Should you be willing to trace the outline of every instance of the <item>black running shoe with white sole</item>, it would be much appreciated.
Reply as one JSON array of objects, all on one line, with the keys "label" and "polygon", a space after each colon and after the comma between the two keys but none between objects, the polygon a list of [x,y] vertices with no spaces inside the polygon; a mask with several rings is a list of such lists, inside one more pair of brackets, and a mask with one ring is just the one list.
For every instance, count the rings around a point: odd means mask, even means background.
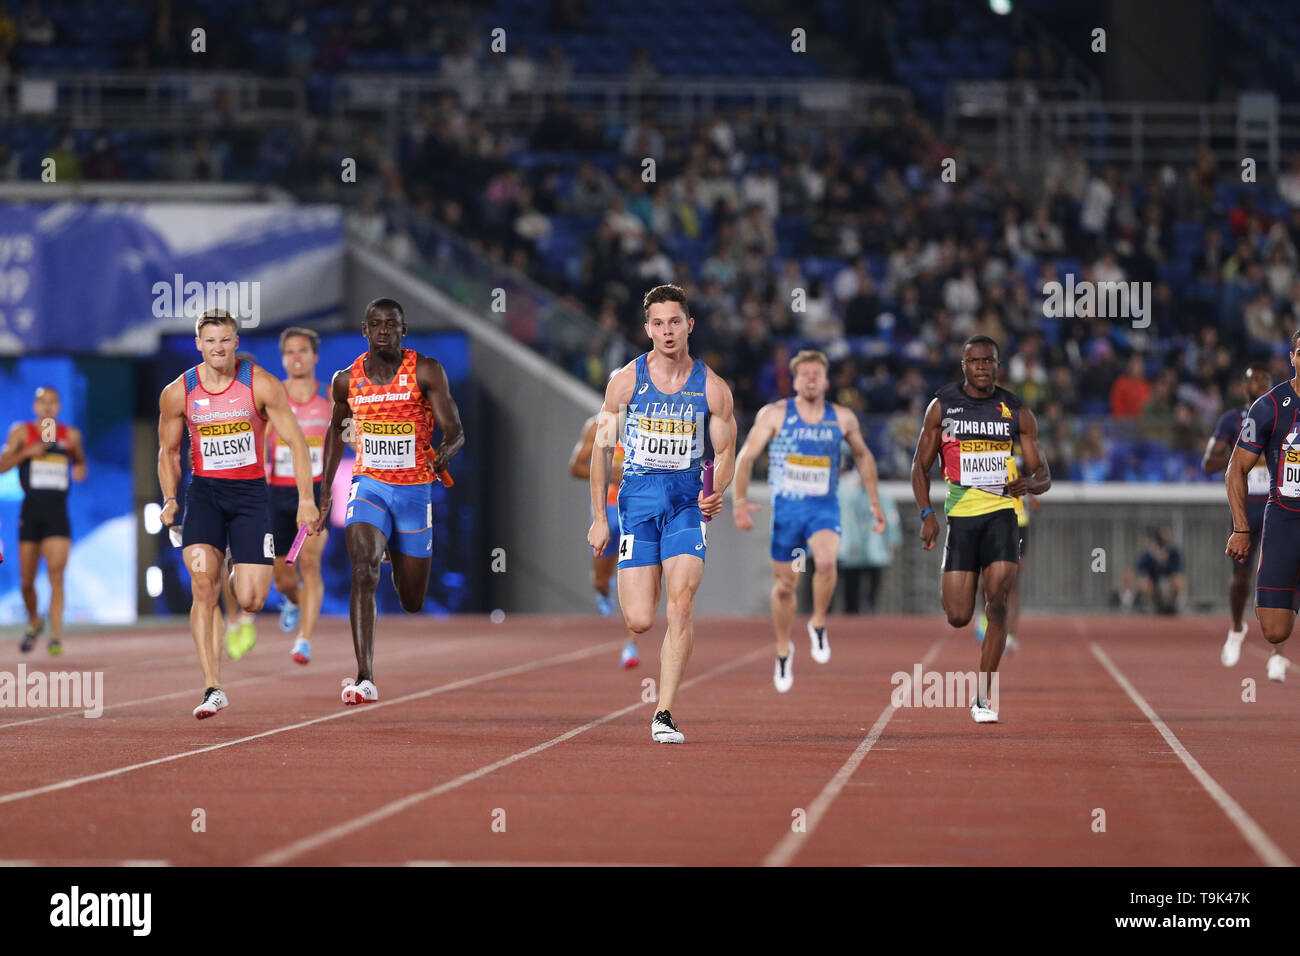
[{"label": "black running shoe with white sole", "polygon": [[655,714],[652,724],[652,738],[655,742],[664,743],[684,743],[684,736],[674,723],[671,713],[667,710],[661,710]]}]

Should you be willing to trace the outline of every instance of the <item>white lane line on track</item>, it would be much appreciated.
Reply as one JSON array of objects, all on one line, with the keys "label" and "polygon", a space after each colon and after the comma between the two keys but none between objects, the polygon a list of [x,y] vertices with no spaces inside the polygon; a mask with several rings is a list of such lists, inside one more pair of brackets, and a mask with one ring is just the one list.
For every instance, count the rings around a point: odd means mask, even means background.
[{"label": "white lane line on track", "polygon": [[[891,701],[881,713],[859,745],[808,807],[805,820],[805,832],[787,832],[763,860],[762,866],[786,866],[808,842],[835,799],[848,783],[867,755],[873,748],[897,709]],[[946,638],[941,637],[927,652],[919,664],[923,672],[933,660]]]},{"label": "white lane line on track", "polygon": [[[646,702],[639,702],[621,708],[534,746],[427,789],[393,801],[372,811],[257,857],[248,864],[254,866],[268,866],[281,864],[399,813],[417,804],[463,786],[519,761],[548,749],[645,706]],[[771,653],[765,646],[684,682],[682,689],[739,666],[758,656]]]},{"label": "white lane line on track", "polygon": [[218,750],[360,713],[372,713],[383,708],[421,699],[490,681],[577,660],[608,651],[623,644],[620,640],[585,649],[521,664],[391,699],[340,710],[331,714],[228,741],[113,769],[21,791],[0,795],[0,805],[122,775],[134,771]]},{"label": "white lane line on track", "polygon": [[[290,669],[242,678],[221,684],[224,689],[248,685],[272,679],[294,679],[302,675],[318,674],[324,664],[312,671],[309,665],[297,665],[295,669]],[[202,694],[201,682],[179,691],[121,702],[104,706],[103,712],[117,709]],[[473,638],[464,638],[437,644],[436,649],[426,648],[414,648],[395,653],[385,658],[385,663],[415,656],[441,652],[445,648],[473,642]],[[84,709],[74,709],[69,711],[0,724],[0,730],[44,721],[74,717],[83,717]],[[191,655],[187,660],[193,667],[198,668],[197,656]],[[338,665],[353,663],[354,657],[348,657]],[[320,664],[324,655],[314,658],[313,663]]]},{"label": "white lane line on track", "polygon": [[1194,777],[1214,800],[1260,858],[1269,866],[1294,866],[1292,862],[1255,821],[1197,761],[1098,644],[1090,642],[1090,650],[1171,747]]}]

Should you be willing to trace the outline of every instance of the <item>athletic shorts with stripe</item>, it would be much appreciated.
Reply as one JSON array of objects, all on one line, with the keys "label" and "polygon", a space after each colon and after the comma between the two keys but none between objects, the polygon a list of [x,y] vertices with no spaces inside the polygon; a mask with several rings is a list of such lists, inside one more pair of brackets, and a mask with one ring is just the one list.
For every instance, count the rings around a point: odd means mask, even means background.
[{"label": "athletic shorts with stripe", "polygon": [[388,540],[388,548],[413,557],[430,557],[432,553],[432,520],[431,483],[404,485],[390,484],[365,475],[354,477],[349,493],[345,524],[366,523],[380,529]]},{"label": "athletic shorts with stripe", "polygon": [[670,557],[688,553],[705,560],[707,546],[705,527],[698,503],[702,482],[699,473],[687,472],[679,474],[624,475],[618,495],[619,528],[618,569],[659,565]]},{"label": "athletic shorts with stripe", "polygon": [[1270,499],[1265,507],[1259,551],[1260,555],[1256,581],[1255,607],[1286,609],[1300,612],[1300,513],[1280,506]]},{"label": "athletic shorts with stripe", "polygon": [[236,564],[273,564],[275,553],[274,536],[271,529],[267,482],[262,478],[234,479],[194,475],[186,492],[184,513],[182,517],[182,547],[198,544],[209,545],[224,553],[228,550],[231,561]]}]

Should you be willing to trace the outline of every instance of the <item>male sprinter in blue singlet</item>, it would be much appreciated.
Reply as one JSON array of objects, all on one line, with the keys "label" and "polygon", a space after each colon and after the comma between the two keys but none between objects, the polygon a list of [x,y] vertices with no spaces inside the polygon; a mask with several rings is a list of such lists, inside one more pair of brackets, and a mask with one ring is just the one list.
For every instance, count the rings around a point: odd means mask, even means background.
[{"label": "male sprinter in blue singlet", "polygon": [[[722,494],[733,478],[736,430],[731,390],[721,378],[688,353],[688,336],[693,328],[684,291],[676,285],[660,285],[644,296],[645,330],[654,348],[616,372],[608,385],[591,460],[590,487],[593,518],[587,542],[602,554],[612,535],[604,507],[607,476],[606,451],[619,440],[620,432],[625,455],[618,501],[620,532],[617,552],[619,596],[626,624],[637,635],[650,629],[657,606],[661,569],[665,580],[669,625],[661,651],[659,707],[652,722],[652,740],[662,743],[685,742],[670,713],[693,646],[693,600],[702,578],[706,545],[704,517],[721,512]],[[703,495],[701,464],[711,453],[715,464],[713,494]]]},{"label": "male sprinter in blue singlet", "polygon": [[1236,561],[1246,561],[1252,545],[1247,504],[1249,484],[1248,475],[1262,456],[1269,473],[1270,489],[1263,516],[1255,596],[1256,615],[1264,636],[1275,648],[1266,665],[1269,679],[1283,682],[1289,662],[1280,650],[1291,635],[1300,598],[1300,456],[1300,330],[1292,335],[1290,361],[1297,374],[1256,400],[1243,420],[1225,476],[1233,525],[1225,552]]},{"label": "male sprinter in blue singlet", "polygon": [[[1251,575],[1262,528],[1264,511],[1270,492],[1270,473],[1266,463],[1259,460],[1247,475],[1246,514],[1250,536],[1250,543],[1245,560],[1233,559],[1229,595],[1232,625],[1221,651],[1221,663],[1228,668],[1234,666],[1239,659],[1241,646],[1247,631],[1244,616],[1245,603],[1250,590]],[[1273,383],[1263,363],[1255,363],[1245,368],[1244,381],[1249,401],[1246,406],[1230,409],[1222,415],[1207,445],[1202,464],[1203,470],[1208,476],[1225,470],[1250,406],[1270,391]]]},{"label": "male sprinter in blue singlet", "polygon": [[774,582],[770,600],[778,647],[773,678],[777,692],[786,693],[792,686],[793,649],[790,632],[796,608],[796,565],[810,548],[815,564],[812,617],[808,624],[812,659],[823,664],[831,659],[825,619],[835,590],[840,533],[840,512],[837,488],[842,441],[848,441],[863,487],[869,496],[876,534],[884,531],[885,523],[879,500],[876,463],[862,436],[857,416],[848,408],[827,402],[829,360],[821,351],[802,350],[790,362],[796,397],[772,403],[760,410],[737,460],[733,517],[739,530],[753,530],[752,513],[760,507],[746,499],[754,461],[770,443],[769,483],[772,495],[771,553]]}]

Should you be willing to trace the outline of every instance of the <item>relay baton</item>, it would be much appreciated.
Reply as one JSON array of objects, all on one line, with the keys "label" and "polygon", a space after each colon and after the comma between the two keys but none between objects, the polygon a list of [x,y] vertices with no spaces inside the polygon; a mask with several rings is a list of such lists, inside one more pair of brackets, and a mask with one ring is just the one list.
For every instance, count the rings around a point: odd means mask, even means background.
[{"label": "relay baton", "polygon": [[308,525],[303,525],[299,529],[286,558],[287,565],[293,566],[299,553],[308,534]]},{"label": "relay baton", "polygon": [[[714,463],[711,459],[702,463],[702,470],[703,492],[706,498],[713,494],[713,473]],[[711,516],[705,515],[701,515],[704,521],[711,521]]]},{"label": "relay baton", "polygon": [[445,469],[436,473],[438,480],[447,488],[451,488],[454,484],[454,482],[449,474]]}]

